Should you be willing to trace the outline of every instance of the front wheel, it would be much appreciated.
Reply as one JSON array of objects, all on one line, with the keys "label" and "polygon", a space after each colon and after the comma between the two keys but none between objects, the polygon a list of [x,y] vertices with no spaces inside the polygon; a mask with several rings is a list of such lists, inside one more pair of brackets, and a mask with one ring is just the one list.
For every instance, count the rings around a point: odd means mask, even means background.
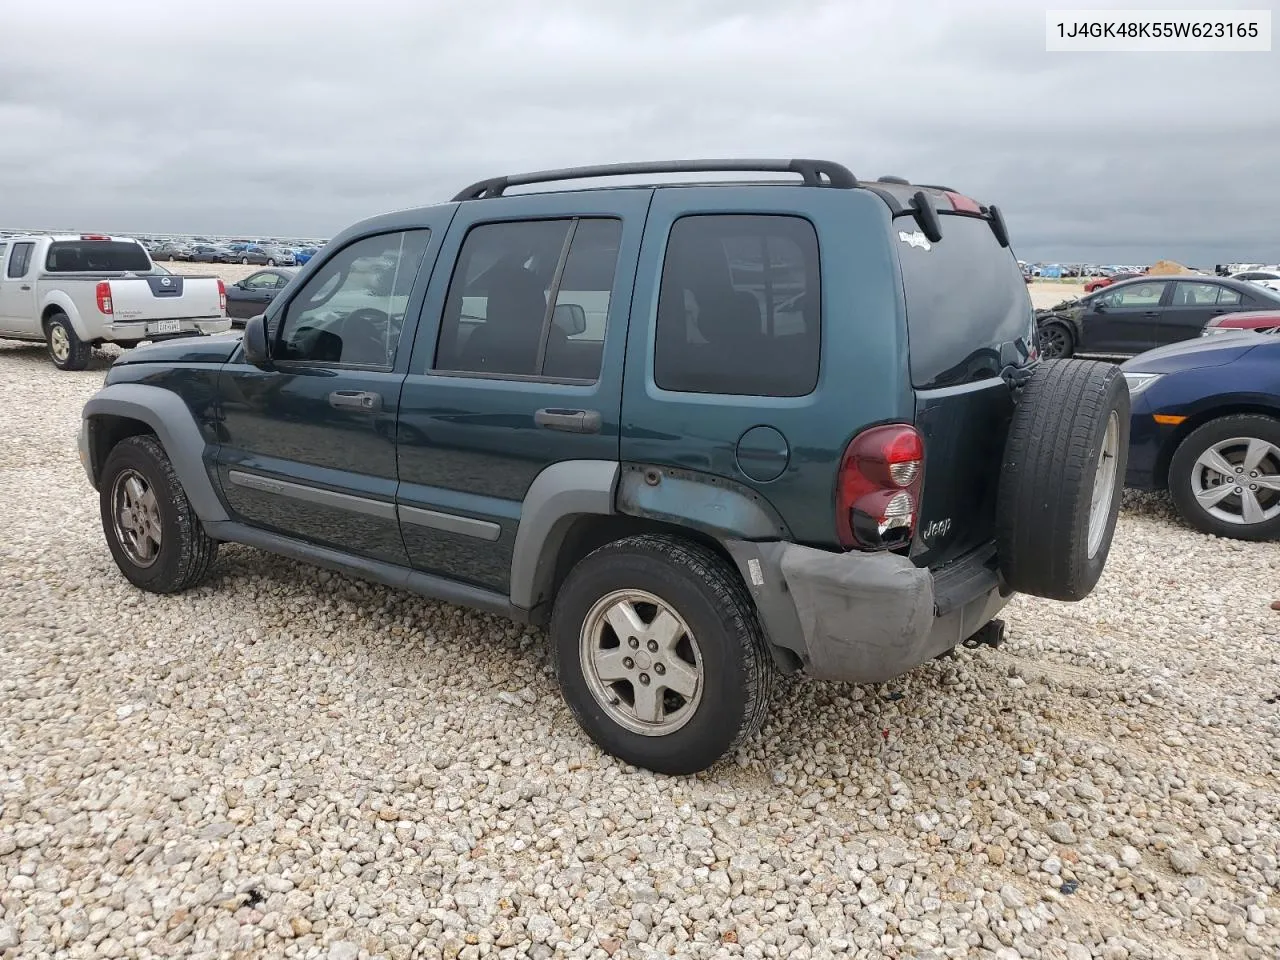
[{"label": "front wheel", "polygon": [[573,568],[556,598],[550,630],[557,672],[565,700],[579,723],[602,749],[628,763],[666,774],[683,775],[704,770],[755,732],[763,722],[775,668],[752,602],[733,567],[704,546],[668,536],[644,535],[625,538],[595,550]]},{"label": "front wheel", "polygon": [[1063,359],[1070,358],[1074,352],[1074,338],[1071,332],[1065,324],[1056,321],[1052,321],[1045,324],[1040,328],[1038,337],[1041,356],[1046,359]]},{"label": "front wheel", "polygon": [[84,370],[88,365],[92,352],[91,346],[78,337],[68,317],[62,312],[52,314],[46,325],[46,344],[49,355],[54,365],[60,370],[75,371]]},{"label": "front wheel", "polygon": [[1171,496],[1180,514],[1194,527],[1209,534],[1243,540],[1266,540],[1280,537],[1280,420],[1260,414],[1222,416],[1193,430],[1179,445],[1171,461],[1168,480]]},{"label": "front wheel", "polygon": [[242,257],[240,261],[242,265],[248,265],[250,261],[248,257]]},{"label": "front wheel", "polygon": [[106,540],[119,569],[134,586],[155,593],[171,593],[185,590],[204,579],[216,558],[217,542],[209,538],[194,511],[161,443],[154,436],[140,435],[121,440],[108,455],[99,485],[101,520]]},{"label": "front wheel", "polygon": [[266,265],[270,267],[276,266],[276,261],[272,258],[268,258]]}]

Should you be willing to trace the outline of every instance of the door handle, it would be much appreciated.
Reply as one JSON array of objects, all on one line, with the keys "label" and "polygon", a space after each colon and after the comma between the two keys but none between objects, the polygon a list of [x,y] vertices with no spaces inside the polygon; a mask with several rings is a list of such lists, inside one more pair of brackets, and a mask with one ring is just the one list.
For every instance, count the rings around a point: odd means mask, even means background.
[{"label": "door handle", "polygon": [[1157,318],[1161,315],[1159,311],[1148,311],[1144,312],[1143,316],[1149,318]]},{"label": "door handle", "polygon": [[535,424],[543,428],[567,432],[589,434],[600,433],[602,419],[599,411],[593,410],[555,408],[544,408],[535,412],[534,417]]},{"label": "door handle", "polygon": [[24,291],[28,291],[31,290],[31,286],[28,284],[25,284],[21,285],[20,289]]},{"label": "door handle", "polygon": [[329,403],[333,408],[356,409],[372,412],[380,410],[382,399],[380,394],[369,392],[340,390],[329,394]]}]

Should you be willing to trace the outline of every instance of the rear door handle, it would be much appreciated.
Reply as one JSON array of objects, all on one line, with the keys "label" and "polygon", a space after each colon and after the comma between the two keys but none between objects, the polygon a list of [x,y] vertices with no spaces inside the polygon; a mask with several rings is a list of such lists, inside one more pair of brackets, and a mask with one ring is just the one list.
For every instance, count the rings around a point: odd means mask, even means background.
[{"label": "rear door handle", "polygon": [[329,394],[329,404],[335,408],[350,408],[373,412],[380,410],[382,401],[380,394],[369,392],[340,390]]},{"label": "rear door handle", "polygon": [[1158,311],[1146,311],[1143,315],[1148,318],[1157,318],[1161,316],[1161,313]]},{"label": "rear door handle", "polygon": [[600,432],[602,420],[600,412],[595,410],[555,408],[544,408],[535,412],[534,419],[536,425],[549,429],[572,433],[591,434]]},{"label": "rear door handle", "polygon": [[31,286],[28,284],[25,284],[21,285],[20,289],[24,291],[28,291],[31,290]]}]

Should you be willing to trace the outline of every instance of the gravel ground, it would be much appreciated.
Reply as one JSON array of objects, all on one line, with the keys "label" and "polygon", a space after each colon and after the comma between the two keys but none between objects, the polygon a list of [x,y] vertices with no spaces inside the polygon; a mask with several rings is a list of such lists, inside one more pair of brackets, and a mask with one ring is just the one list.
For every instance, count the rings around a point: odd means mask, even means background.
[{"label": "gravel ground", "polygon": [[1280,545],[1213,540],[1181,526],[1160,498],[1128,497],[1107,575],[1093,597],[1073,607],[1018,599],[1009,610],[1011,639],[1000,651],[964,652],[876,689],[798,680],[784,684],[763,733],[735,758],[694,779],[663,778],[622,766],[590,745],[559,700],[542,637],[509,623],[235,547],[223,549],[210,584],[180,597],[157,597],[133,590],[113,567],[73,445],[81,404],[101,383],[105,358],[80,375],[55,372],[38,347],[0,344],[6,403],[0,418],[0,638],[0,957],[224,957],[679,957],[1104,958],[1276,957],[1280,948],[1280,705],[1280,616],[1267,608],[1279,592]]}]

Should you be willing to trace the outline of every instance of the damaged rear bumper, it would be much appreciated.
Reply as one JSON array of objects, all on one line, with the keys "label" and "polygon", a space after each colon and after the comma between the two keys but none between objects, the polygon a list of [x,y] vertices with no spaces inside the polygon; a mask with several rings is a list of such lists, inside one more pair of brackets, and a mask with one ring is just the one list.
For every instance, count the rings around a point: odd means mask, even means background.
[{"label": "damaged rear bumper", "polygon": [[889,680],[949,650],[976,633],[1004,607],[1011,594],[998,577],[990,548],[977,551],[935,573],[895,554],[835,553],[782,542],[729,541],[725,544],[739,566],[771,642],[795,655],[807,675],[822,679],[872,684]]}]

